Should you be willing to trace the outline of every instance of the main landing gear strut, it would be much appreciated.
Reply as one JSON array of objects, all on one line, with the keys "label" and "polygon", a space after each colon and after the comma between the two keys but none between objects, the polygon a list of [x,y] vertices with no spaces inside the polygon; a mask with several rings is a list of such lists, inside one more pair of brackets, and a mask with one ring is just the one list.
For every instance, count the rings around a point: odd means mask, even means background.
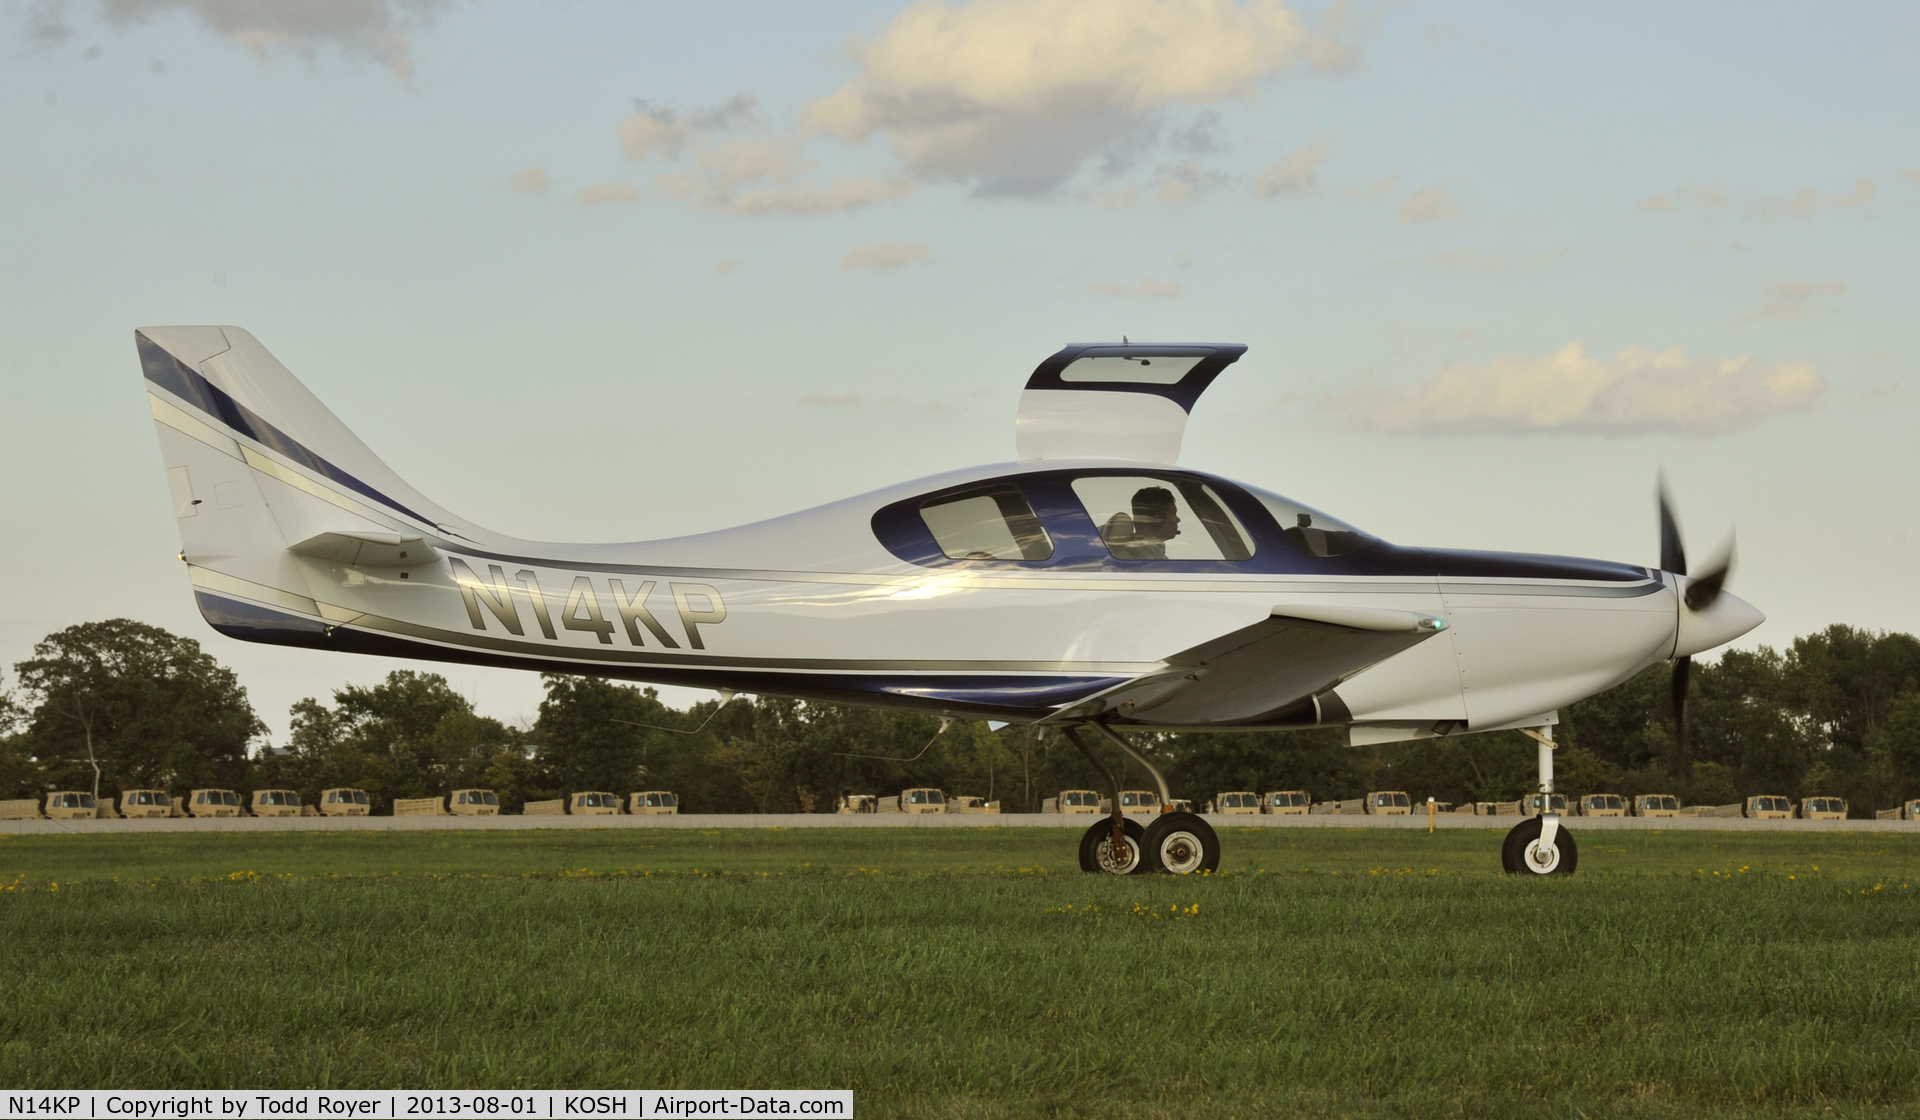
[{"label": "main landing gear strut", "polygon": [[1538,745],[1539,789],[1542,810],[1539,816],[1526,819],[1509,831],[1502,847],[1502,868],[1509,874],[1536,875],[1569,875],[1575,872],[1578,857],[1577,848],[1571,832],[1560,826],[1560,816],[1552,811],[1554,741],[1551,725],[1537,729],[1522,728],[1522,733],[1534,739]]},{"label": "main landing gear strut", "polygon": [[1092,751],[1074,726],[1063,728],[1064,734],[1104,777],[1110,799],[1111,817],[1093,824],[1080,839],[1079,853],[1081,870],[1118,875],[1152,873],[1186,874],[1217,871],[1221,847],[1213,828],[1196,813],[1168,811],[1171,790],[1158,767],[1111,727],[1100,723],[1082,725],[1105,738],[1148,771],[1155,781],[1162,811],[1146,827],[1122,813],[1119,782],[1115,773]]}]

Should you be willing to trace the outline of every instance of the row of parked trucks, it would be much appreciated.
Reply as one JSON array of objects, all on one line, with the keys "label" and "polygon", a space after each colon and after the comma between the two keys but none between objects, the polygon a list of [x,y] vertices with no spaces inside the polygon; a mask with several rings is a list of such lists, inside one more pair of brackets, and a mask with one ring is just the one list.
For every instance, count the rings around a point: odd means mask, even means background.
[{"label": "row of parked trucks", "polygon": [[[230,789],[196,789],[178,798],[163,790],[127,790],[102,804],[90,792],[56,791],[40,799],[0,800],[0,819],[93,819],[97,818],[363,816],[371,812],[367,792],[352,788],[324,789],[317,805],[304,803],[296,790],[257,790],[245,799]],[[1563,794],[1537,795],[1506,802],[1432,803],[1435,813],[1490,816],[1537,816],[1545,809],[1564,816],[1607,817],[1703,817],[1835,820],[1848,817],[1848,803],[1839,797],[1803,797],[1798,806],[1785,796],[1761,795],[1730,804],[1685,806],[1670,794],[1589,794],[1570,802]],[[1304,790],[1262,792],[1234,791],[1218,793],[1202,810],[1209,815],[1407,815],[1427,809],[1429,802],[1412,800],[1404,791],[1369,791],[1364,797],[1315,803]],[[890,796],[847,794],[837,806],[840,814],[999,814],[1002,803],[975,796],[949,796],[937,788],[915,787]],[[623,797],[610,792],[584,791],[562,798],[524,803],[524,815],[676,815],[679,810],[676,794],[665,791],[638,791]],[[496,793],[483,789],[459,789],[444,797],[394,800],[394,816],[493,816],[501,811]],[[1112,800],[1092,790],[1066,790],[1044,800],[1041,813],[1108,815]],[[1147,790],[1120,791],[1120,811],[1127,815],[1157,815],[1163,811],[1158,794]],[[1875,813],[1879,820],[1920,821],[1920,798]],[[1190,801],[1170,800],[1164,811],[1194,811]]]},{"label": "row of parked trucks", "polygon": [[[225,789],[196,789],[181,797],[162,790],[125,790],[117,800],[102,801],[89,792],[55,791],[40,799],[0,800],[0,819],[106,819],[111,818],[369,816],[370,800],[366,791],[345,787],[322,790],[318,804],[304,803],[299,793],[292,790],[257,790],[247,798]],[[623,797],[608,792],[580,792],[561,799],[526,803],[525,814],[617,815],[677,815],[677,795],[664,791],[639,791]],[[501,811],[496,793],[483,789],[459,789],[445,796],[394,800],[394,816],[493,816]]]}]

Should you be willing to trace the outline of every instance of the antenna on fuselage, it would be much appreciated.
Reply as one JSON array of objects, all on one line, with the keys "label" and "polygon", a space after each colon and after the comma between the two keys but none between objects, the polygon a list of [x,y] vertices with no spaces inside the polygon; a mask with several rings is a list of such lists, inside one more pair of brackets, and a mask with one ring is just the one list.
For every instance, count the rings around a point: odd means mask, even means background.
[{"label": "antenna on fuselage", "polygon": [[717,716],[718,712],[740,694],[734,690],[722,688],[715,690],[722,696],[722,701],[699,727],[691,731],[610,718],[610,722],[626,725],[684,735],[697,735]]},{"label": "antenna on fuselage", "polygon": [[922,757],[938,738],[942,734],[954,723],[954,717],[948,716],[942,716],[939,728],[918,753],[910,758],[899,758],[895,756],[863,754],[844,752],[830,752],[838,756],[845,757],[855,757],[904,762],[913,762]]}]

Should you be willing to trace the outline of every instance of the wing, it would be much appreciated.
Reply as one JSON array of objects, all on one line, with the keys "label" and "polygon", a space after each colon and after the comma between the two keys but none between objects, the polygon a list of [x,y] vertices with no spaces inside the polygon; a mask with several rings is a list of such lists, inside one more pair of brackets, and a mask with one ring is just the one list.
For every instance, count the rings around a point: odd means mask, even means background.
[{"label": "wing", "polygon": [[1072,344],[1041,363],[1031,376],[1022,395],[1016,427],[1016,449],[1021,460],[1098,457],[1171,464],[1177,460],[1188,415],[1201,394],[1226,367],[1239,359],[1247,349],[1244,344],[1210,343],[1202,344]]},{"label": "wing", "polygon": [[1297,720],[1294,710],[1347,678],[1442,631],[1446,620],[1417,612],[1370,608],[1309,608],[1279,607],[1268,619],[1166,658],[1164,667],[1069,707],[1042,722],[1070,722],[1108,715],[1122,723],[1179,727],[1254,725]]}]

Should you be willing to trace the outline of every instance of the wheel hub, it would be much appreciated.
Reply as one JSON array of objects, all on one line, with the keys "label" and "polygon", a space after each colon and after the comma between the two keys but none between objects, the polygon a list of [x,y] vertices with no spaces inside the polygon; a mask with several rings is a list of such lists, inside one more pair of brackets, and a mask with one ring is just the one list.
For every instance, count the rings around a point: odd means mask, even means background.
[{"label": "wheel hub", "polygon": [[1162,867],[1172,874],[1188,874],[1199,868],[1204,858],[1204,846],[1197,837],[1188,832],[1173,832],[1162,840],[1159,853]]}]

